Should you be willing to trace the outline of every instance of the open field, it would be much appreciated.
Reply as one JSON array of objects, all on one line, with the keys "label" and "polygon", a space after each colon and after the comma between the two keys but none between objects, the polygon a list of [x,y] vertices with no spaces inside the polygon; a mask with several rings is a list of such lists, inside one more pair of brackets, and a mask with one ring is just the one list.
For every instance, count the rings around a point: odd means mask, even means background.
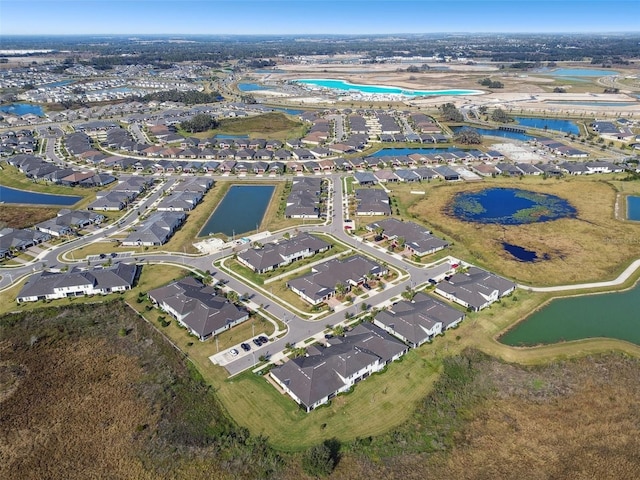
[{"label": "open field", "polygon": [[263,438],[251,437],[233,423],[188,361],[123,303],[117,301],[101,306],[48,309],[0,318],[0,399],[2,406],[0,417],[0,476],[8,480],[46,478],[84,479],[89,478],[189,478],[194,479],[271,478],[281,462]]},{"label": "open field", "polygon": [[284,113],[274,112],[261,115],[244,118],[231,118],[221,120],[218,128],[204,132],[194,134],[181,130],[179,132],[182,136],[189,137],[206,138],[216,135],[242,135],[246,134],[253,138],[275,139],[283,141],[289,138],[299,138],[303,136],[306,128],[301,122],[292,120]]},{"label": "open field", "polygon": [[4,226],[18,229],[30,227],[36,224],[55,217],[60,208],[53,207],[25,206],[17,206],[4,204],[0,210],[0,229]]},{"label": "open field", "polygon": [[[400,185],[390,187],[407,213],[407,220],[415,218],[432,227],[435,233],[453,241],[452,254],[460,256],[466,260],[521,282],[538,285],[550,285],[596,281],[614,278],[633,260],[640,257],[640,243],[635,240],[640,234],[640,227],[637,223],[617,220],[614,215],[618,189],[624,189],[625,195],[640,190],[639,182],[621,182],[616,180],[625,175],[610,176],[570,177],[557,180],[537,178],[512,179],[508,178],[486,179],[480,184],[446,184],[442,182],[422,183],[420,188],[426,191],[426,195],[416,196],[408,192],[416,187]],[[473,223],[461,221],[449,215],[446,209],[457,192],[482,190],[490,187],[511,187],[552,194],[568,200],[577,210],[577,218],[515,226]],[[502,241],[537,252],[539,259],[546,255],[548,259],[529,263],[518,261],[502,248]]]}]

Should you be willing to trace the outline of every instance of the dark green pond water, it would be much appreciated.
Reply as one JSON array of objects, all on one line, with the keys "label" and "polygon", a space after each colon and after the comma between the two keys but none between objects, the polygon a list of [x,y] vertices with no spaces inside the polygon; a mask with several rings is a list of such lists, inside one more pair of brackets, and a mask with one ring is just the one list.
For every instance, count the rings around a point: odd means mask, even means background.
[{"label": "dark green pond water", "polygon": [[623,292],[558,299],[554,300],[546,306],[517,325],[500,338],[500,342],[512,346],[527,346],[598,337],[605,337],[625,340],[640,345],[640,285],[636,285],[633,289]]}]

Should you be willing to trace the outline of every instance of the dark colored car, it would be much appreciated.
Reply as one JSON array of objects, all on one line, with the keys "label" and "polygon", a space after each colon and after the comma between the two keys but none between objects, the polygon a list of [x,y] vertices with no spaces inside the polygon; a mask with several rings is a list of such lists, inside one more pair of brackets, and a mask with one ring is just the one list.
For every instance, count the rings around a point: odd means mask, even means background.
[{"label": "dark colored car", "polygon": [[258,338],[262,343],[263,344],[268,343],[269,341],[269,339],[265,336],[259,336]]},{"label": "dark colored car", "polygon": [[249,344],[247,343],[242,343],[241,346],[242,349],[247,352],[251,350],[251,348]]},{"label": "dark colored car", "polygon": [[254,337],[253,342],[257,347],[259,347],[263,344],[262,343],[259,338],[255,338]]}]

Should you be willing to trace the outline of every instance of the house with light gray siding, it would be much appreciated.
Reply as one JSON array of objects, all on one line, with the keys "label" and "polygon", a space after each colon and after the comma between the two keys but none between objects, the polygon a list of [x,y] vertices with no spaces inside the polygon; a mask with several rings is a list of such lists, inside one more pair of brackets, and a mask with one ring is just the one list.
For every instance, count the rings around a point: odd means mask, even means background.
[{"label": "house with light gray siding", "polygon": [[346,292],[363,283],[371,276],[378,277],[387,273],[386,268],[379,264],[361,255],[356,255],[343,259],[335,259],[313,266],[309,274],[288,281],[287,286],[304,300],[314,305],[324,302],[335,295],[337,284],[344,286]]},{"label": "house with light gray siding", "polygon": [[169,313],[183,326],[202,341],[206,340],[248,319],[249,313],[230,302],[213,287],[204,285],[198,280],[192,277],[188,277],[152,291],[148,295],[150,300],[161,309]]},{"label": "house with light gray siding", "polygon": [[381,370],[390,363],[400,358],[408,351],[408,347],[376,326],[364,322],[343,335],[327,340],[326,345],[314,345],[308,348],[305,356],[292,359],[272,369],[269,374],[273,380],[307,412],[312,410],[328,402],[337,395],[348,390],[354,385],[372,374]]},{"label": "house with light gray siding", "polygon": [[387,309],[379,312],[374,319],[373,323],[379,327],[415,348],[433,339],[436,335],[440,334],[445,330],[457,326],[464,318],[464,313],[424,293],[420,292],[416,294],[412,300],[405,300],[395,303]]},{"label": "house with light gray siding", "polygon": [[436,287],[435,292],[447,299],[457,303],[473,311],[478,311],[487,307],[501,298],[513,292],[516,288],[516,284],[504,278],[484,270],[477,267],[469,267],[466,272],[459,272],[440,282]]},{"label": "house with light gray siding", "polygon": [[137,276],[138,268],[136,264],[120,263],[106,269],[101,267],[87,268],[74,267],[67,272],[54,272],[44,271],[30,277],[19,293],[16,300],[20,303],[42,300],[49,300],[97,294],[104,295],[116,292],[123,292],[131,289]]},{"label": "house with light gray siding", "polygon": [[275,243],[271,243],[258,248],[248,249],[238,253],[237,260],[244,265],[256,272],[261,274],[289,264],[295,261],[310,257],[318,253],[328,250],[332,245],[318,237],[307,233],[301,233],[295,237]]}]

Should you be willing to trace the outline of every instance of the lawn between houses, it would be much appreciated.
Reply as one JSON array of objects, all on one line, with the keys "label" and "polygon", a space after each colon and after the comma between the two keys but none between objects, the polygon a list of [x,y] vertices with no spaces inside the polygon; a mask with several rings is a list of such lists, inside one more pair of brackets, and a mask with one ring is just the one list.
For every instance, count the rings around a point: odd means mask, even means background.
[{"label": "lawn between houses", "polygon": [[[640,256],[640,242],[635,241],[640,235],[640,227],[637,223],[618,220],[613,216],[618,192],[629,194],[640,191],[640,182],[620,181],[626,174],[611,174],[549,179],[526,177],[519,179],[499,177],[472,184],[462,183],[422,182],[420,188],[426,195],[413,195],[409,193],[416,186],[398,184],[389,186],[400,206],[401,218],[425,224],[437,234],[453,243],[449,253],[472,263],[518,281],[533,285],[554,285],[613,279],[626,268],[630,262]],[[448,214],[447,208],[456,192],[476,191],[492,187],[517,188],[556,195],[569,201],[577,210],[577,217],[523,225],[508,225],[484,224],[461,221]],[[519,262],[502,248],[502,242],[520,246],[537,253],[538,257],[547,259],[534,262]]]},{"label": "lawn between houses", "polygon": [[[186,272],[179,267],[164,265],[145,265],[142,270],[139,283],[134,289],[124,294],[126,300],[174,343],[192,361],[207,383],[214,387],[218,397],[234,420],[255,434],[267,436],[275,447],[287,451],[300,451],[327,438],[335,438],[342,442],[384,433],[408,420],[414,412],[416,405],[428,395],[439,375],[443,359],[457,354],[470,346],[507,360],[530,364],[543,364],[556,359],[614,350],[640,356],[640,347],[616,340],[591,340],[528,348],[516,348],[503,345],[495,340],[495,336],[542,305],[551,295],[518,290],[511,296],[481,312],[469,314],[459,327],[414,350],[379,374],[373,375],[357,385],[350,393],[334,398],[330,404],[307,414],[302,411],[289,396],[279,393],[264,377],[248,372],[229,379],[223,368],[212,364],[207,358],[216,351],[215,341],[199,342],[177,325],[174,319],[167,315],[170,325],[162,327],[156,318],[162,314],[156,309],[147,309],[148,301],[137,303],[139,292],[146,292],[183,276]],[[20,285],[0,294],[0,312],[40,308],[41,302],[16,307],[14,300]],[[218,340],[229,346],[252,328],[250,321],[229,331],[229,338]],[[52,301],[51,305],[103,301],[94,297]],[[256,333],[269,333],[270,325],[261,332],[262,322],[256,321]]]}]

